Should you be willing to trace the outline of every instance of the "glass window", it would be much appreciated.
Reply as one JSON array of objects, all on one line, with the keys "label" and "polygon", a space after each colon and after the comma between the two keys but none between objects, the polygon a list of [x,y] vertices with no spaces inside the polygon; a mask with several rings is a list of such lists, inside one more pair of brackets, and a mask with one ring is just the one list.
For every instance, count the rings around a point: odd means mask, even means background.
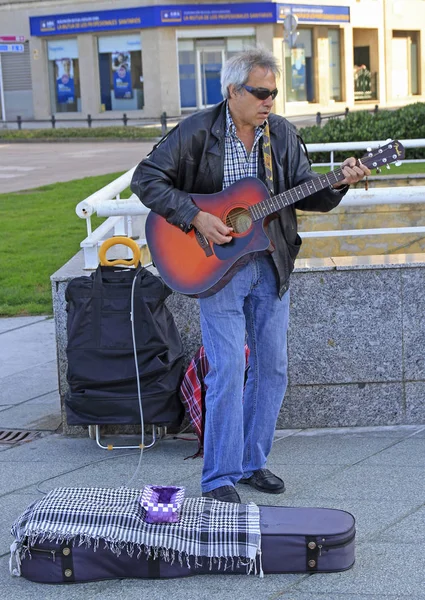
[{"label": "glass window", "polygon": [[198,88],[198,99],[200,99],[200,106],[204,107],[218,103],[222,100],[220,77],[222,67],[225,60],[225,47],[223,39],[215,39],[213,40],[198,40],[196,44],[197,59],[199,67]]},{"label": "glass window", "polygon": [[[393,90],[393,97],[403,97],[420,94],[419,59],[419,49],[420,33],[415,31],[393,31],[392,50],[392,68]],[[398,84],[401,79],[401,85]]]},{"label": "glass window", "polygon": [[300,29],[292,40],[292,48],[288,41],[284,42],[285,62],[286,102],[314,102],[314,78],[312,42],[312,29]]},{"label": "glass window", "polygon": [[178,45],[179,69],[180,91],[180,96],[181,108],[196,107],[196,79],[195,74],[196,56],[194,44],[194,40],[179,40]]},{"label": "glass window", "polygon": [[371,72],[370,63],[371,65],[370,56],[370,46],[354,46],[354,87],[355,99],[356,101],[365,100],[369,100],[376,97],[373,88],[375,87],[373,84],[375,78]]},{"label": "glass window", "polygon": [[182,39],[178,41],[179,72],[180,86],[180,100],[182,108],[201,108],[222,100],[220,81],[220,72],[224,60],[244,49],[255,46],[255,37],[251,36],[242,37],[222,38]]},{"label": "glass window", "polygon": [[103,111],[113,110],[126,111],[142,109],[144,105],[141,41],[139,34],[116,36],[103,36],[98,39],[100,85],[101,105]]},{"label": "glass window", "polygon": [[412,33],[410,49],[410,79],[411,95],[417,95],[420,93],[419,88],[418,65],[418,50],[419,52],[417,37],[419,37]]},{"label": "glass window", "polygon": [[227,38],[226,43],[226,58],[229,58],[235,54],[248,48],[255,47],[256,43],[255,37],[246,36],[248,37],[243,37]]},{"label": "glass window", "polygon": [[329,87],[330,99],[336,101],[342,101],[341,80],[341,72],[340,49],[340,30],[335,29],[331,29],[328,31],[329,49]]},{"label": "glass window", "polygon": [[353,73],[354,95],[355,101],[365,101],[376,100],[378,97],[378,81],[379,59],[378,29],[365,29],[359,28],[353,30],[353,56],[354,60],[353,67]]},{"label": "glass window", "polygon": [[48,41],[48,71],[51,106],[52,113],[63,112],[77,112],[81,111],[80,79],[79,72],[78,47],[77,38],[54,41]]}]

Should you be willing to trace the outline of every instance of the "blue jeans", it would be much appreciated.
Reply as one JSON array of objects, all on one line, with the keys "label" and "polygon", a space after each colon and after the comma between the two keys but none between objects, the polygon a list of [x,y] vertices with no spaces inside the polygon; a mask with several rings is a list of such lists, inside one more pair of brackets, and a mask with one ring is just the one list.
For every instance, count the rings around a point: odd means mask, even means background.
[{"label": "blue jeans", "polygon": [[[234,485],[243,477],[250,477],[254,471],[264,467],[271,448],[277,419],[287,386],[287,332],[289,317],[289,291],[279,300],[275,267],[270,256],[263,253],[255,256],[237,272],[228,284],[214,295],[200,300],[202,338],[209,364],[209,371],[204,382],[207,387],[204,444],[204,462],[201,485],[203,493],[225,485]],[[245,358],[244,347],[246,336],[250,352],[248,378],[244,392]]]}]

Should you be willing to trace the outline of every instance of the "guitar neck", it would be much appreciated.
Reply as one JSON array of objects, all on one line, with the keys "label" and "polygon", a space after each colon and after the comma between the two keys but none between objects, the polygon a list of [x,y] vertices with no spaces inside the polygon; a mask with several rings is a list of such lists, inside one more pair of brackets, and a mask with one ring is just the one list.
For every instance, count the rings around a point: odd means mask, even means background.
[{"label": "guitar neck", "polygon": [[303,199],[344,179],[344,176],[340,168],[322,175],[316,177],[280,194],[271,197],[251,206],[250,211],[254,221],[259,220],[283,208],[293,204]]}]

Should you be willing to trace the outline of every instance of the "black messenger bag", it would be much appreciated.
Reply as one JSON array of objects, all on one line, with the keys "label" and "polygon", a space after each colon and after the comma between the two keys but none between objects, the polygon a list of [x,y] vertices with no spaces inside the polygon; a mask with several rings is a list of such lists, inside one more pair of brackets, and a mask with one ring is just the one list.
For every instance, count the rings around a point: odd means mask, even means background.
[{"label": "black messenger bag", "polygon": [[100,266],[89,276],[81,276],[70,281],[66,289],[68,342],[67,346],[69,395],[66,401],[67,422],[71,425],[110,424],[140,424],[140,418],[131,318],[132,283],[136,277],[134,293],[134,325],[144,422],[149,424],[164,425],[181,421],[184,411],[178,392],[183,375],[183,349],[181,339],[173,318],[164,301],[172,291],[157,277],[144,268],[132,269],[107,266]]}]

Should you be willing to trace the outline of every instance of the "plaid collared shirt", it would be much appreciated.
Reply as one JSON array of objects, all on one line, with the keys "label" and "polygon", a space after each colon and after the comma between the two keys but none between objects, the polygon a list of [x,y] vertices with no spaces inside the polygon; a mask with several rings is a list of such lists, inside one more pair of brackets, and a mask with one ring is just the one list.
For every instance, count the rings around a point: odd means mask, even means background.
[{"label": "plaid collared shirt", "polygon": [[236,134],[236,127],[231,116],[228,105],[226,103],[226,122],[225,145],[223,188],[224,189],[240,179],[244,177],[252,176],[257,177],[258,167],[258,160],[259,142],[264,132],[265,123],[255,128],[255,133],[254,144],[249,155],[243,143]]}]

